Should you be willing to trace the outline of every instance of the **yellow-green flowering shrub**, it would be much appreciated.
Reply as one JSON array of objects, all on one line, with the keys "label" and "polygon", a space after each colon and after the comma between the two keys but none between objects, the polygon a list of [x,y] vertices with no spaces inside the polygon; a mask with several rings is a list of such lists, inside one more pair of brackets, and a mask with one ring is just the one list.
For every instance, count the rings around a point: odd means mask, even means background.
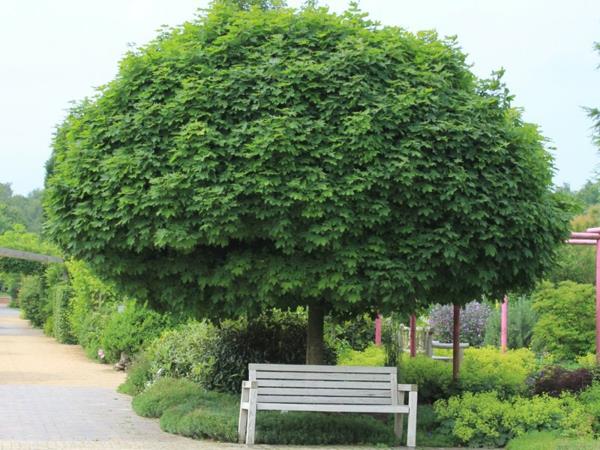
[{"label": "yellow-green flowering shrub", "polygon": [[338,365],[361,366],[383,366],[385,359],[385,352],[384,347],[371,344],[362,351],[360,351],[349,349],[342,352],[341,353],[338,358]]},{"label": "yellow-green flowering shrub", "polygon": [[536,364],[534,353],[527,349],[510,350],[504,353],[493,347],[486,347],[478,349],[466,349],[460,373],[460,387],[462,391],[475,392],[496,391],[503,397],[524,392],[526,388],[525,380],[535,370]]},{"label": "yellow-green flowering shrub", "polygon": [[484,393],[469,393],[436,402],[434,408],[437,416],[443,427],[462,444],[473,446],[503,446],[512,438],[531,431],[548,430],[559,430],[563,435],[576,436],[587,436],[592,434],[592,417],[574,396],[567,394],[560,397],[537,396],[530,398],[516,396],[509,400],[501,400],[496,392],[486,392]]}]

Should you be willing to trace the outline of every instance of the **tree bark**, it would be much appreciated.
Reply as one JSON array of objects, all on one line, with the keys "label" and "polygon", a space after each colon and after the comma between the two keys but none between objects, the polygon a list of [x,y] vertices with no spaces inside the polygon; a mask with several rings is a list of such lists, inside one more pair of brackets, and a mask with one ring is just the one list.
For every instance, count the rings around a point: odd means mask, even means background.
[{"label": "tree bark", "polygon": [[325,312],[322,304],[315,303],[308,307],[308,320],[307,337],[306,360],[306,364],[319,365],[324,364],[324,318]]},{"label": "tree bark", "polygon": [[454,303],[453,316],[453,380],[456,381],[458,380],[460,367],[460,305]]}]

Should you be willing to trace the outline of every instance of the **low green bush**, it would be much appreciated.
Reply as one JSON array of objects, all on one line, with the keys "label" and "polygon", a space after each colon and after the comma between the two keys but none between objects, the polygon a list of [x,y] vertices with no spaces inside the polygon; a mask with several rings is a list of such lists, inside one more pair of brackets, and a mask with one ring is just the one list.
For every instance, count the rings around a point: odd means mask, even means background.
[{"label": "low green bush", "polygon": [[49,294],[52,310],[52,316],[48,319],[51,320],[51,335],[55,337],[58,341],[58,342],[70,344],[76,343],[76,340],[74,336],[69,322],[70,304],[71,293],[69,284],[65,281],[63,281],[49,288]]},{"label": "low green bush", "polygon": [[[231,442],[237,442],[237,423],[239,411],[239,395],[206,391],[197,384],[185,379],[162,378],[133,399],[133,408],[139,414],[146,417],[160,417],[161,428],[165,431],[199,439],[212,439]],[[290,445],[364,444],[373,445],[394,445],[397,441],[393,432],[393,426],[390,420],[381,421],[369,416],[353,414],[287,413],[272,412],[259,412],[257,420],[256,443]]]},{"label": "low green bush", "polygon": [[532,343],[533,348],[539,352],[549,352],[559,361],[567,361],[594,351],[595,344],[595,287],[590,284],[579,284],[567,281],[556,284],[544,282],[535,292],[533,298],[533,307],[539,317],[534,329]]},{"label": "low green bush", "polygon": [[462,396],[451,397],[447,400],[438,400],[433,407],[444,429],[450,433],[462,444],[473,446],[504,446],[511,439],[531,431],[556,430],[567,436],[590,436],[592,431],[592,418],[585,410],[584,406],[572,395],[566,394],[559,398],[544,396],[537,396],[530,398],[516,396],[508,400],[501,400],[496,392],[486,392],[482,393],[466,393]]},{"label": "low green bush", "polygon": [[100,344],[107,361],[112,362],[119,360],[122,352],[130,357],[142,349],[143,345],[148,343],[158,336],[161,332],[169,323],[167,317],[160,314],[148,308],[144,305],[140,305],[133,300],[126,300],[120,309],[116,304],[103,327],[100,339]]},{"label": "low green bush", "polygon": [[431,403],[438,399],[448,397],[453,393],[452,372],[452,365],[442,361],[434,360],[424,355],[418,355],[413,358],[406,354],[402,354],[398,370],[398,378],[400,383],[413,384],[417,384],[418,388],[419,402],[426,403]]},{"label": "low green bush", "polygon": [[375,321],[369,314],[364,314],[351,320],[347,320],[340,323],[335,322],[329,317],[325,322],[325,332],[330,342],[336,342],[340,344],[342,348],[349,348],[358,351],[364,351],[369,345],[374,343]]},{"label": "low green bush", "polygon": [[460,371],[459,385],[462,392],[477,392],[496,391],[503,397],[524,393],[527,387],[526,380],[536,368],[536,362],[534,353],[527,349],[510,350],[504,353],[493,347],[486,347],[478,349],[466,349]]},{"label": "low green bush", "polygon": [[371,344],[362,351],[353,350],[348,348],[340,352],[338,356],[338,365],[359,366],[383,366],[386,358],[384,347]]},{"label": "low green bush", "polygon": [[585,409],[593,418],[593,427],[594,433],[596,437],[600,437],[600,382],[595,382],[589,387],[580,393],[579,398],[580,402],[584,405]]},{"label": "low green bush", "polygon": [[571,438],[561,436],[559,432],[545,431],[534,431],[522,435],[510,441],[506,447],[506,450],[596,450],[600,449],[600,442],[591,438]]},{"label": "low green bush", "polygon": [[134,358],[130,367],[128,368],[126,381],[118,387],[119,392],[133,396],[142,392],[147,386],[151,384],[154,378],[154,374],[152,371],[152,365],[150,360],[145,352],[139,352]]},{"label": "low green bush", "polygon": [[148,346],[146,357],[150,361],[149,368],[153,375],[157,375],[176,378],[186,378],[203,384],[212,376],[214,361],[214,348],[218,339],[216,327],[205,321],[190,321],[175,328],[166,330]]},{"label": "low green bush", "polygon": [[34,327],[42,327],[50,315],[45,295],[44,284],[42,276],[36,275],[27,275],[22,278],[21,285],[18,296],[18,301],[25,318],[29,320]]}]

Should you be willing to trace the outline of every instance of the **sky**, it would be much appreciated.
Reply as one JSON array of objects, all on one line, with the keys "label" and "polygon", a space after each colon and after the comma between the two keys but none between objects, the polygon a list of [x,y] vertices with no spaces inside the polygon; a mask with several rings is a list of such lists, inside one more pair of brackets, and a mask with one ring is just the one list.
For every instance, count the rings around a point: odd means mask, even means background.
[{"label": "sky", "polygon": [[[591,121],[582,107],[600,105],[600,55],[593,50],[593,43],[600,40],[600,0],[361,0],[361,8],[383,24],[399,26],[413,32],[434,29],[442,36],[455,35],[478,76],[487,78],[494,69],[505,68],[504,80],[515,97],[514,105],[523,109],[525,121],[537,123],[554,150],[557,186],[567,183],[576,190],[595,175],[600,166],[600,153],[591,142]],[[161,25],[175,26],[193,18],[197,10],[207,6],[208,1],[193,0],[40,0],[1,0],[0,8],[0,183],[11,183],[15,193],[24,194],[43,186],[44,164],[51,154],[51,142],[56,125],[62,121],[72,102],[94,94],[95,88],[113,79],[117,72],[119,61],[131,45],[142,45],[152,39]],[[338,13],[347,8],[348,0],[320,0]],[[300,6],[303,0],[288,0],[289,6]]]}]

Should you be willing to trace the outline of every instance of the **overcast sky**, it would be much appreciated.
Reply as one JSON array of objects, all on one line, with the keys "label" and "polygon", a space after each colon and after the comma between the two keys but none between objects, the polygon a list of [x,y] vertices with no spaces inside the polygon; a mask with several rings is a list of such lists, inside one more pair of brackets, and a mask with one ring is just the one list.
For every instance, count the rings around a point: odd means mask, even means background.
[{"label": "overcast sky", "polygon": [[[593,51],[593,41],[600,41],[600,0],[361,0],[361,7],[382,23],[401,26],[411,31],[435,29],[442,35],[456,35],[478,76],[488,76],[493,69],[506,68],[505,82],[516,97],[515,104],[524,109],[526,120],[540,125],[543,133],[555,147],[556,184],[568,183],[576,189],[595,174],[600,158],[600,154],[591,143],[591,123],[582,106],[600,106],[600,56]],[[0,182],[10,182],[17,193],[24,194],[43,186],[44,164],[50,154],[50,145],[55,125],[61,121],[70,102],[94,94],[94,88],[111,80],[116,74],[117,64],[131,43],[141,45],[150,40],[161,25],[177,25],[194,17],[196,9],[207,6],[208,1],[189,0],[0,0]],[[320,0],[336,11],[342,11],[348,5],[348,0]],[[290,6],[299,6],[303,0],[289,0]]]}]

